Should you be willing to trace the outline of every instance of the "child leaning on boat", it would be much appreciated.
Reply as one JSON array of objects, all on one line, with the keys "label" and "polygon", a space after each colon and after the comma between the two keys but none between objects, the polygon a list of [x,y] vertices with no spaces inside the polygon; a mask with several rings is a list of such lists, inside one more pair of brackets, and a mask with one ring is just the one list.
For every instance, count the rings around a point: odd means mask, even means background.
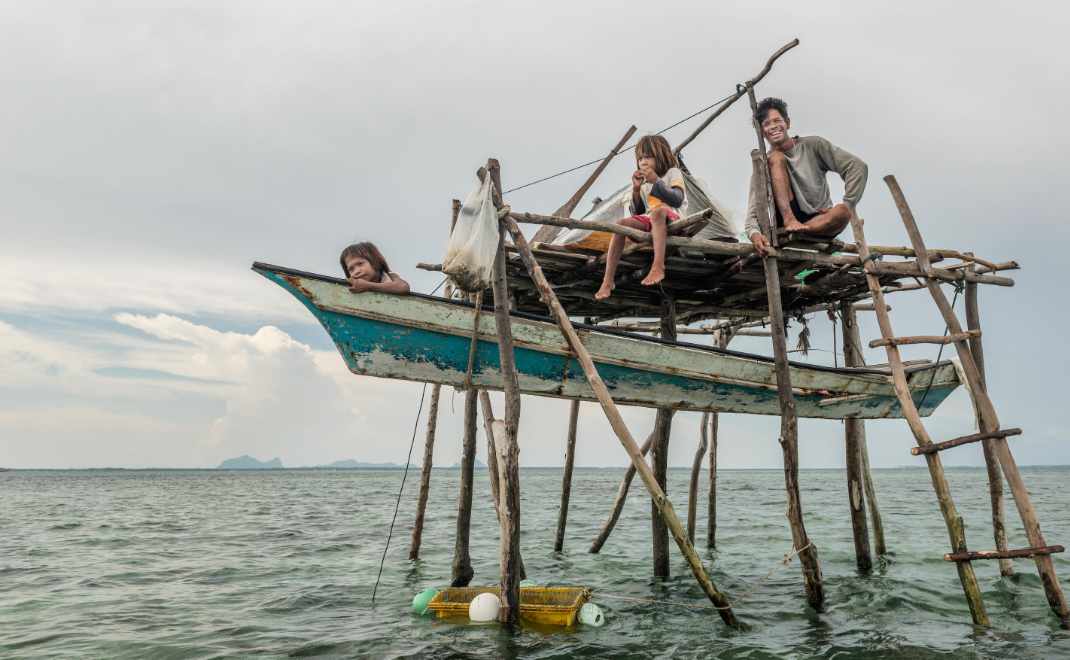
[{"label": "child leaning on boat", "polygon": [[347,246],[340,255],[340,264],[352,291],[358,293],[369,291],[399,295],[407,295],[410,290],[408,283],[396,273],[392,272],[379,249],[372,242],[360,242]]},{"label": "child leaning on boat", "polygon": [[[648,274],[642,281],[643,286],[654,286],[665,278],[664,264],[667,235],[667,224],[679,218],[679,211],[686,204],[684,177],[667,139],[659,135],[647,135],[640,139],[635,148],[637,169],[632,176],[632,199],[630,210],[635,215],[619,220],[617,224],[651,233],[653,248],[653,260]],[[597,301],[607,298],[612,294],[616,270],[624,247],[625,237],[614,233],[606,257],[606,268],[602,285],[595,295]]]}]

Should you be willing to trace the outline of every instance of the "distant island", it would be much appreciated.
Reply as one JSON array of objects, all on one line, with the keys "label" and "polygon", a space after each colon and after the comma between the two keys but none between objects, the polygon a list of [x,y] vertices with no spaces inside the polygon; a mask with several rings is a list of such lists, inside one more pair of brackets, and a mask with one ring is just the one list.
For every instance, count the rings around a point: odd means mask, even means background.
[{"label": "distant island", "polygon": [[[487,468],[487,465],[481,461],[478,457],[474,457],[474,469],[483,469]],[[452,469],[461,468],[461,463],[456,463],[449,467]]]},{"label": "distant island", "polygon": [[313,466],[319,468],[342,469],[392,469],[401,468],[405,466],[390,462],[374,463],[362,462],[352,459],[337,460],[327,465]]},{"label": "distant island", "polygon": [[217,466],[217,469],[244,470],[271,469],[281,469],[284,467],[279,457],[277,457],[269,461],[261,461],[248,455],[242,455],[242,456],[225,460]]}]

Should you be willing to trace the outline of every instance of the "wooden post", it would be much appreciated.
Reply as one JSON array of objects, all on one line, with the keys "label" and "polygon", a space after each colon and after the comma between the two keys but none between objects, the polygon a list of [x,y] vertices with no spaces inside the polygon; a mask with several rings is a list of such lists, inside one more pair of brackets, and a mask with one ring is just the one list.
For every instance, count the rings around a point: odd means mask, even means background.
[{"label": "wooden post", "polygon": [[[935,493],[947,528],[952,550],[956,552],[967,551],[964,528],[951,495],[940,458],[935,452],[925,455]],[[894,388],[905,419],[919,447],[930,445],[932,441],[919,415],[906,379],[904,367],[898,346],[888,344],[885,348]],[[865,236],[862,220],[852,213],[850,222],[859,254],[862,258],[868,286],[873,298],[874,308],[882,336],[890,338],[894,335],[881,284],[874,270],[874,266]],[[956,566],[973,622],[978,625],[989,626],[990,621],[985,610],[979,585],[971,562],[957,562]]]},{"label": "wooden post", "polygon": [[701,415],[700,430],[700,442],[696,450],[692,465],[688,498],[687,531],[689,541],[694,545],[695,539],[696,514],[699,480],[699,474],[708,444],[708,433],[710,422],[710,413],[706,412]]},{"label": "wooden post", "polygon": [[[440,384],[433,384],[428,420],[416,515],[412,532],[409,556],[410,561],[418,559],[422,538],[422,533],[429,490],[429,484],[433,461],[433,452],[437,423],[437,415],[441,388]],[[460,200],[452,199],[451,234],[462,206]],[[452,286],[447,284],[446,297],[452,297]]]},{"label": "wooden post", "polygon": [[432,384],[431,398],[428,416],[427,427],[416,514],[411,536],[409,559],[414,560],[418,559],[422,538],[422,533],[429,490],[429,485],[433,460],[433,452],[436,430],[438,409],[440,396],[440,384]]},{"label": "wooden post", "polygon": [[[552,215],[563,217],[570,217],[575,208],[590,188],[606,168],[611,161],[619,152],[637,129],[633,124],[609,153],[575,193]],[[558,227],[544,226],[538,229],[532,239],[533,242],[548,242],[554,239],[562,229]]]},{"label": "wooden post", "polygon": [[719,591],[708,575],[698,555],[690,543],[670,501],[662,490],[616,406],[590,355],[532,253],[531,249],[515,221],[506,215],[504,222],[542,300],[547,304],[565,339],[580,365],[611,426],[621,442],[653,499],[657,503],[673,537],[702,589],[726,624],[735,628],[741,627],[725,595]]},{"label": "wooden post", "polygon": [[563,543],[568,511],[574,462],[577,426],[580,400],[572,400],[570,408],[565,462],[562,479],[562,491],[554,549],[555,552],[561,552],[563,548]]},{"label": "wooden post", "polygon": [[[655,419],[654,438],[651,449],[651,461],[653,472],[663,492],[667,494],[667,477],[669,442],[674,411],[669,408],[658,408]],[[653,573],[655,577],[665,579],[669,578],[670,564],[668,546],[668,528],[656,502],[651,502],[651,511]],[[675,304],[669,297],[663,296],[660,334],[663,339],[676,340],[676,325]]]},{"label": "wooden post", "polygon": [[[857,419],[859,428],[858,441],[858,448],[865,501],[869,512],[869,523],[872,527],[874,550],[878,556],[887,552],[882,522],[870,467],[864,421]],[[861,307],[856,304],[851,306],[848,302],[849,314],[841,310],[845,362],[846,366],[865,366],[859,327],[857,320],[857,312]],[[870,305],[868,311],[872,311],[874,306]],[[885,306],[885,312],[891,309]]]},{"label": "wooden post", "polygon": [[[519,623],[519,583],[521,579],[519,538],[520,534],[520,503],[518,429],[521,402],[509,311],[509,297],[505,259],[505,228],[500,228],[499,244],[495,262],[493,285],[495,316],[505,403],[500,435],[496,438],[500,475],[500,592],[502,604],[499,620],[512,625]],[[502,206],[500,168],[497,159],[488,159],[487,169],[495,190],[495,202],[498,207]]]},{"label": "wooden post", "polygon": [[469,584],[475,573],[471,564],[469,548],[474,464],[476,445],[476,418],[477,390],[470,389],[465,392],[463,427],[463,435],[457,520],[456,525],[454,556],[452,566],[451,587],[463,587]]},{"label": "wooden post", "polygon": [[495,509],[496,516],[500,521],[500,499],[499,470],[496,445],[494,436],[493,423],[495,419],[489,395],[485,390],[479,390],[479,397],[484,423],[485,434],[487,439],[487,463],[489,484]]},{"label": "wooden post", "polygon": [[[1009,548],[1004,521],[1003,488],[1003,477],[996,455],[993,441],[987,440],[981,442],[987,471],[994,539],[997,551],[1005,551]],[[978,301],[978,285],[973,282],[967,282],[965,288],[965,313],[968,330],[981,331]],[[970,349],[978,368],[982,382],[986,386],[982,340],[979,336],[969,339]],[[1001,576],[1010,576],[1014,574],[1013,562],[1008,558],[999,558],[999,568]],[[978,429],[981,421],[978,419]],[[976,266],[971,267],[976,271]]]},{"label": "wooden post", "polygon": [[[710,413],[709,430],[710,439],[708,464],[709,470],[708,516],[707,530],[707,547],[711,549],[716,548],[717,508],[717,477],[719,418],[719,413]],[[719,348],[725,349],[736,333],[729,329],[722,329],[717,331],[716,342]]]},{"label": "wooden post", "polygon": [[[636,472],[635,465],[629,465],[625,472],[620,485],[609,517],[603,525],[598,535],[588,550],[589,553],[598,553],[601,549],[614,528],[619,518],[626,500],[630,486]],[[646,439],[640,449],[642,457],[646,457],[651,447],[655,436],[652,432]]]},{"label": "wooden post", "polygon": [[[798,551],[808,602],[814,609],[821,610],[824,602],[823,582],[816,548],[807,535],[804,524],[798,482],[798,423],[790,378],[787,354],[786,333],[781,296],[778,261],[774,255],[763,257],[774,354],[774,362],[781,413],[780,441],[783,457],[787,502],[787,515],[792,535],[794,548]],[[765,208],[765,213],[758,212],[759,223],[771,246],[776,247],[775,217],[773,213],[772,194],[764,140],[760,125],[756,117],[757,105],[753,86],[747,87],[759,148],[752,156],[754,174],[758,179],[759,208]]]},{"label": "wooden post", "polygon": [[[995,452],[1013,496],[1031,547],[1047,547],[1030,496],[1005,438],[992,440]],[[980,423],[980,432],[987,433],[1000,430],[999,420],[966,340],[961,340],[954,343],[962,369],[971,388]],[[1050,555],[1039,555],[1034,558],[1050,606],[1064,628],[1070,629],[1070,608],[1060,586]],[[925,272],[932,271],[920,232],[905,198],[894,177],[890,175],[883,178],[890,190],[917,255],[918,266]],[[947,326],[950,335],[964,335],[961,326],[937,280],[927,277],[926,285]],[[957,562],[961,567],[969,562]],[[966,549],[955,549],[960,552]]]},{"label": "wooden post", "polygon": [[[860,571],[867,572],[872,569],[872,561],[864,500],[862,446],[865,442],[865,430],[864,421],[856,418],[844,418],[846,463],[848,497],[857,566]],[[840,313],[843,332],[844,364],[848,367],[864,367],[864,361],[859,351],[857,320],[852,304],[848,301],[840,303]]]}]

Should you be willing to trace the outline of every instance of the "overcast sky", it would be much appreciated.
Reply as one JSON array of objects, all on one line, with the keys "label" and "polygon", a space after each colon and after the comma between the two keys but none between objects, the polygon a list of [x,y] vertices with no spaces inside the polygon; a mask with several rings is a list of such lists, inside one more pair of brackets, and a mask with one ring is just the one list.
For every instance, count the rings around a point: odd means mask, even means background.
[{"label": "overcast sky", "polygon": [[[346,459],[404,461],[421,386],[352,376],[317,323],[289,295],[248,270],[254,259],[334,274],[340,248],[356,239],[374,240],[417,291],[429,291],[439,278],[414,269],[415,262],[441,260],[451,201],[473,188],[473,172],[489,155],[500,159],[508,188],[605,154],[630,124],[652,133],[720,98],[757,72],[772,51],[796,36],[803,43],[779,61],[758,92],[788,99],[795,133],[822,135],[868,161],[871,181],[860,206],[871,243],[907,243],[881,176],[897,174],[930,247],[952,247],[1023,264],[1015,287],[981,291],[989,385],[1005,425],[1026,428],[1014,449],[1021,464],[1070,463],[1064,426],[1067,304],[1062,275],[1068,137],[1061,118],[1067,104],[1066,9],[1055,3],[676,2],[665,5],[549,1],[521,3],[455,2],[0,3],[0,467],[203,467],[245,453],[295,466]],[[754,138],[746,107],[740,102],[684,152],[690,167],[726,206],[742,216]],[[721,423],[722,467],[780,467],[775,418],[725,415]],[[521,464],[561,465],[568,403],[526,397],[522,411]],[[628,461],[597,407],[588,403],[581,418],[578,465],[624,465]],[[803,420],[800,433],[802,467],[843,466],[842,424]],[[921,465],[905,422],[867,424],[874,466]],[[944,328],[924,293],[891,296],[896,334],[939,334]],[[508,196],[513,209],[550,212],[571,194],[587,173],[583,171]],[[436,465],[458,461],[461,396],[444,390]],[[938,439],[964,434],[973,428],[968,400],[959,392],[938,411],[930,428]],[[671,463],[688,465],[697,442],[697,414],[679,414],[674,429]],[[815,318],[811,361],[832,363],[830,322]],[[609,168],[590,196],[623,186],[634,163],[624,157]],[[652,425],[653,411],[632,408],[625,415],[637,437]],[[962,449],[945,458],[952,464],[980,464],[980,449]],[[767,353],[769,340],[740,338],[733,347]],[[687,135],[695,120],[666,134],[672,143]],[[907,358],[936,357],[928,345],[907,352]],[[863,339],[878,336],[872,318],[864,318]]]}]

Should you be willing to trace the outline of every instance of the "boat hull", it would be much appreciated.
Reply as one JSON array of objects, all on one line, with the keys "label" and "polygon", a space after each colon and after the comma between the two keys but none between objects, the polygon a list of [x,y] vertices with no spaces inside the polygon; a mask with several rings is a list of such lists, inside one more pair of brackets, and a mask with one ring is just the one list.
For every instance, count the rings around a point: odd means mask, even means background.
[{"label": "boat hull", "polygon": [[[378,377],[463,386],[476,313],[474,306],[441,298],[350,292],[343,281],[258,263],[253,268],[297,297],[324,326],[352,373]],[[780,415],[773,364],[770,358],[701,346],[664,342],[634,335],[607,332],[582,325],[576,328],[617,404],[690,410]],[[836,369],[792,362],[791,373],[798,416],[813,418],[901,418],[901,412],[889,375],[868,369]],[[518,315],[511,318],[519,383],[523,394],[595,401],[595,396],[557,326],[550,320]],[[929,415],[960,383],[953,365],[947,362],[911,370],[908,381],[921,415]],[[479,330],[471,382],[480,389],[501,390],[502,382],[493,313],[485,309],[479,316]]]}]

